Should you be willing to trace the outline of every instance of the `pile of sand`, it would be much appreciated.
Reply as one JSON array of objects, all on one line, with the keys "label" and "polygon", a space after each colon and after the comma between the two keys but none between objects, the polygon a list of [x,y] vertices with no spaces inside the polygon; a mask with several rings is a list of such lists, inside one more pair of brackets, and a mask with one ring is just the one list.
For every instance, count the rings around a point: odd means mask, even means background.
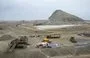
[{"label": "pile of sand", "polygon": [[15,37],[13,37],[10,35],[3,35],[0,37],[0,41],[10,40],[14,38]]}]

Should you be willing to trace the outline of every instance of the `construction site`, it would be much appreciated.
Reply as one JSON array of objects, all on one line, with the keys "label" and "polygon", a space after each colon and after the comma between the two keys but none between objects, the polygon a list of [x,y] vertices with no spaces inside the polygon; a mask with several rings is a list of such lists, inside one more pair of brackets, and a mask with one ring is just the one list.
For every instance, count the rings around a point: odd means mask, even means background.
[{"label": "construction site", "polygon": [[[81,19],[77,17],[64,12],[60,10],[56,10],[49,18],[49,20],[47,21],[41,22],[43,21],[36,22],[38,21],[28,22],[23,21],[17,22],[0,22],[0,58],[90,58],[90,23],[88,23]],[[63,15],[60,14],[63,13]],[[67,19],[65,19],[65,18],[69,18]],[[63,21],[63,17],[64,19]]]}]

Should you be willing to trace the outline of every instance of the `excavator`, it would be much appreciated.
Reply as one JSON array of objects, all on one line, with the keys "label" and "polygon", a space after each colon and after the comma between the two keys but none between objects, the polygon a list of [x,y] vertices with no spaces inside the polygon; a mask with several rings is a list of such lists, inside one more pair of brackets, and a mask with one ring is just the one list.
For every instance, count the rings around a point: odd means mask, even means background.
[{"label": "excavator", "polygon": [[14,49],[19,48],[27,48],[27,45],[29,45],[28,40],[29,39],[25,36],[21,36],[20,39],[15,39],[11,41],[8,45],[9,45],[8,50],[10,52],[14,51]]},{"label": "excavator", "polygon": [[48,35],[47,37],[42,40],[44,41],[42,41],[36,45],[36,48],[53,48],[60,47],[59,44],[55,43],[54,43],[48,39]]}]

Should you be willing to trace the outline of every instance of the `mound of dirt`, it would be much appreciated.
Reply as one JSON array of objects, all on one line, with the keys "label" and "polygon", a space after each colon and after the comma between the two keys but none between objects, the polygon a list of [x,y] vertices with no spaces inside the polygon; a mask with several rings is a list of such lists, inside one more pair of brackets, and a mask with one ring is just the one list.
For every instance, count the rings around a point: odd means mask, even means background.
[{"label": "mound of dirt", "polygon": [[14,38],[15,37],[13,37],[10,35],[3,35],[0,37],[0,41],[10,40]]}]

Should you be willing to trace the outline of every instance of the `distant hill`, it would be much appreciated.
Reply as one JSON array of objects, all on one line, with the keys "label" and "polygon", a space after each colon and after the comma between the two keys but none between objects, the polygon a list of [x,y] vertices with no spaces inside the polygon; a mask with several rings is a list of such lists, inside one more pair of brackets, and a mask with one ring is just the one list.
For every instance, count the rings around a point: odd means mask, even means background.
[{"label": "distant hill", "polygon": [[6,24],[13,25],[17,24],[15,25],[20,24],[18,25],[22,24],[26,24],[27,23],[33,25],[57,25],[70,24],[77,24],[86,23],[90,23],[90,21],[88,20],[83,20],[83,19],[76,16],[68,13],[61,10],[57,10],[54,12],[53,13],[48,19],[42,20],[34,20],[28,21],[24,20],[20,21],[0,21],[0,24]]},{"label": "distant hill", "polygon": [[76,16],[65,12],[61,10],[57,10],[49,17],[49,21],[48,24],[56,24],[54,25],[59,24],[71,24],[84,23],[84,20]]}]

